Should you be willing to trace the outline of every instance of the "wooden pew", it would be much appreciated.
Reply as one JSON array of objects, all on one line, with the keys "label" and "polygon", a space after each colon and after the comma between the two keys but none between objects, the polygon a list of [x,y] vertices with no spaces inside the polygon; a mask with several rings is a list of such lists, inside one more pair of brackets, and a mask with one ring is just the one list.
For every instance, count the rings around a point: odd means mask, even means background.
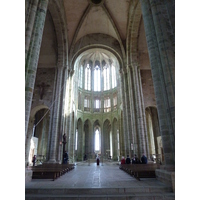
[{"label": "wooden pew", "polygon": [[57,164],[43,163],[43,164],[38,166],[32,167],[32,171],[33,171],[32,175],[32,179],[52,179],[54,180],[61,176],[67,172],[75,168],[73,164]]},{"label": "wooden pew", "polygon": [[133,176],[138,180],[140,180],[140,178],[156,178],[155,170],[160,168],[160,165],[155,163],[150,163],[152,164],[123,164],[118,167],[123,170],[132,176]]}]

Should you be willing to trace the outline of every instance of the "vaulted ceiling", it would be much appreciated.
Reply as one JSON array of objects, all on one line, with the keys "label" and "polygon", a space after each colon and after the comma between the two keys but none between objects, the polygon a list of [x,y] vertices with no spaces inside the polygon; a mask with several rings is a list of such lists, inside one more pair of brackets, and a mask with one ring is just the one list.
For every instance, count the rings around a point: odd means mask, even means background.
[{"label": "vaulted ceiling", "polygon": [[[67,42],[69,57],[69,63],[78,56],[78,52],[80,48],[92,44],[101,44],[103,47],[108,46],[119,54],[118,59],[126,60],[126,54],[130,44],[127,40],[132,36],[134,37],[130,39],[136,43],[131,44],[135,49],[137,55],[137,59],[139,60],[141,69],[150,69],[147,47],[144,28],[139,0],[74,0],[60,0],[62,7],[63,5],[63,13],[66,23],[67,34],[66,38]],[[50,8],[50,12],[47,13],[40,55],[39,63],[39,67],[55,67],[58,59],[58,49],[62,41],[59,43],[59,34],[53,30],[58,21],[55,17],[56,15],[52,13],[53,8]],[[95,45],[90,48],[98,48]],[[130,31],[134,32],[131,36]],[[135,11],[136,7],[138,11]]]},{"label": "vaulted ceiling", "polygon": [[113,0],[75,0],[77,1],[71,0],[64,0],[64,3],[67,23],[68,29],[68,36],[69,48],[73,42],[76,43],[80,38],[89,34],[100,33],[112,36],[120,42],[120,40],[123,41],[126,39],[129,4],[130,0],[117,0],[119,1]]}]

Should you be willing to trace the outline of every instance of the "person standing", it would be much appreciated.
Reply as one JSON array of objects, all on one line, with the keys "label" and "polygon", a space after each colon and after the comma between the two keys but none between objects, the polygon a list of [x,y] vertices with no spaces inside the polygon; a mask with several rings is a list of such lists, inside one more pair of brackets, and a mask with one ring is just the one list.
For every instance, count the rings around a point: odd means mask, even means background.
[{"label": "person standing", "polygon": [[64,157],[64,164],[67,164],[68,158],[68,154],[65,150]]},{"label": "person standing", "polygon": [[96,161],[97,159],[97,165],[99,165],[100,161],[100,159],[98,155],[97,156]]},{"label": "person standing", "polygon": [[34,155],[32,160],[33,164],[33,166],[35,166],[36,160],[36,155]]}]

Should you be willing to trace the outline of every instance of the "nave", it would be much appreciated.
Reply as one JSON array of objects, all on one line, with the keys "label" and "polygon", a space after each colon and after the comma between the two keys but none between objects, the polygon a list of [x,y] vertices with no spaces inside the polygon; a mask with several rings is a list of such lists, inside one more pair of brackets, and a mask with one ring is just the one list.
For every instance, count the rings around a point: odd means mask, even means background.
[{"label": "nave", "polygon": [[175,199],[175,195],[172,191],[171,186],[166,185],[155,178],[142,179],[139,181],[133,177],[123,171],[119,169],[119,162],[106,161],[100,162],[98,167],[94,159],[89,161],[79,162],[75,163],[75,168],[59,178],[54,181],[46,179],[41,180],[35,179],[30,180],[26,181],[25,192],[27,200],[35,199],[153,199]]}]

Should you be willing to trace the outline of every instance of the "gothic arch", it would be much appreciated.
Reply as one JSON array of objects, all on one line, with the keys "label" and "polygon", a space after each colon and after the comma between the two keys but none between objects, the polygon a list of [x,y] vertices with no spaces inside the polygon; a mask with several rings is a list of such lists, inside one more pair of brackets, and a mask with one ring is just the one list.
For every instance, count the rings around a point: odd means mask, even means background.
[{"label": "gothic arch", "polygon": [[138,38],[140,23],[142,15],[141,10],[141,8],[139,0],[135,0],[137,1],[131,2],[130,9],[130,15],[128,23],[128,28],[129,26],[127,33],[127,54],[128,60],[127,64],[130,65],[134,64],[138,64]]},{"label": "gothic arch", "polygon": [[[104,34],[100,34],[100,33],[98,34],[90,34],[83,37],[77,41],[73,50],[73,53],[71,57],[69,58],[70,66],[74,67],[75,62],[77,58],[78,58],[80,54],[89,49],[98,48],[104,49],[109,51],[113,54],[114,54],[117,59],[119,63],[119,66],[122,67],[123,65],[123,55],[118,41],[114,38],[110,36]],[[89,39],[90,43],[88,44],[85,42],[83,41],[88,41]]]},{"label": "gothic arch", "polygon": [[62,5],[60,5],[59,1],[53,0],[49,2],[49,4],[48,8],[53,20],[56,34],[57,38],[57,65],[60,66],[67,65],[68,60],[68,56],[67,48],[68,50],[67,35],[67,28],[64,9]]}]

